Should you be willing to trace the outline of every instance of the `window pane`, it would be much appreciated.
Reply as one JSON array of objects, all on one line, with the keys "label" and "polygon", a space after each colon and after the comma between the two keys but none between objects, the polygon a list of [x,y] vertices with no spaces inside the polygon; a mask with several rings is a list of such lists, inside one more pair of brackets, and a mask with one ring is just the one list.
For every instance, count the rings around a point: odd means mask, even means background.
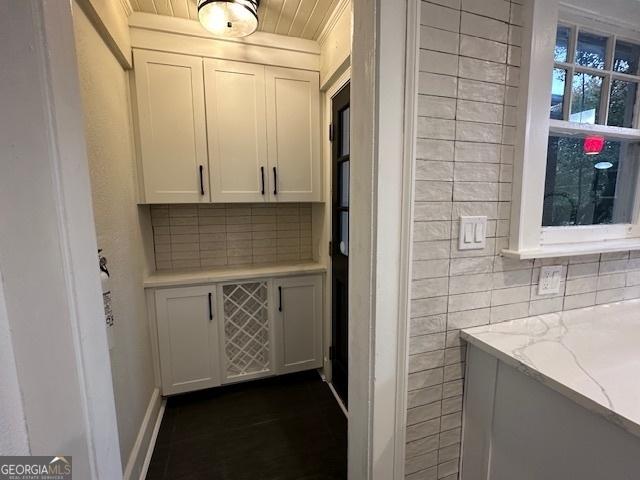
[{"label": "window pane", "polygon": [[339,211],[340,235],[339,248],[342,255],[348,256],[349,240],[349,212],[345,211]]},{"label": "window pane", "polygon": [[595,124],[599,114],[602,85],[602,77],[583,73],[575,72],[572,82],[572,96],[570,121],[580,123]]},{"label": "window pane", "polygon": [[593,68],[603,69],[605,65],[605,61],[607,41],[607,37],[602,36],[585,32],[580,32],[578,36],[578,40],[576,56],[576,63]]},{"label": "window pane", "polygon": [[617,41],[615,51],[613,70],[618,72],[636,75],[638,73],[638,69],[640,54],[640,45],[636,45],[620,41]]},{"label": "window pane", "polygon": [[[595,225],[599,224],[628,223],[631,219],[637,165],[638,145],[610,140],[595,141],[595,149],[593,140],[585,142],[585,137],[566,137],[553,135],[549,137],[543,215],[543,226]],[[585,154],[589,150],[593,154]]]},{"label": "window pane", "polygon": [[557,31],[556,42],[554,54],[554,58],[556,62],[568,62],[568,54],[569,40],[571,32],[570,27],[558,26]]},{"label": "window pane", "polygon": [[563,119],[563,111],[566,75],[567,74],[566,70],[556,68],[553,72],[552,94],[551,103],[550,118],[561,120]]},{"label": "window pane", "polygon": [[340,163],[339,167],[338,200],[340,207],[349,207],[349,183],[350,165],[350,161],[348,160]]},{"label": "window pane", "polygon": [[350,151],[350,108],[348,107],[340,112],[340,126],[341,130],[340,145],[340,156],[349,155]]},{"label": "window pane", "polygon": [[637,83],[618,80],[613,80],[612,83],[609,108],[608,125],[613,126],[633,128],[633,117],[637,88]]}]

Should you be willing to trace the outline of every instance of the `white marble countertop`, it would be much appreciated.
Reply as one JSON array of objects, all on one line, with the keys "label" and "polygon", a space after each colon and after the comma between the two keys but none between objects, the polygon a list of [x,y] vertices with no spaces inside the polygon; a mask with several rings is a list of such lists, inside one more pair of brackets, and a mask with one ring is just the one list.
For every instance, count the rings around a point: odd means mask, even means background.
[{"label": "white marble countertop", "polygon": [[295,263],[286,263],[244,266],[229,266],[206,269],[190,269],[167,271],[158,271],[148,275],[144,279],[144,288],[154,288],[191,285],[257,278],[277,277],[295,274],[302,274],[321,273],[326,271],[326,266],[316,262],[297,262]]},{"label": "white marble countertop", "polygon": [[586,408],[603,416],[635,436],[640,437],[640,299],[521,319],[463,330],[461,337],[475,346],[534,378]]}]

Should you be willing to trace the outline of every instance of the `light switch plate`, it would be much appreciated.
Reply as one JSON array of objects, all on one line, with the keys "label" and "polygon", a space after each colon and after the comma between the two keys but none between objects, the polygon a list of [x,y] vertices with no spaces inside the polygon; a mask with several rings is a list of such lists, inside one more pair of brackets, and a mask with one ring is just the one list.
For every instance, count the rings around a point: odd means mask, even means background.
[{"label": "light switch plate", "polygon": [[560,283],[562,272],[562,265],[552,266],[541,267],[538,285],[538,295],[546,295],[559,293]]},{"label": "light switch plate", "polygon": [[484,249],[486,245],[486,240],[487,216],[460,216],[459,241],[458,250]]}]

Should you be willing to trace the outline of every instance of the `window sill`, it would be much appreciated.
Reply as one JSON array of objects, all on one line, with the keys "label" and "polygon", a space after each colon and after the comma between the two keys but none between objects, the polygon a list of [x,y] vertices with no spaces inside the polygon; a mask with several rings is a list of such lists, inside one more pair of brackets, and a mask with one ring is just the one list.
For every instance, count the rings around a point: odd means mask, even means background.
[{"label": "window sill", "polygon": [[503,249],[502,254],[507,257],[514,258],[522,260],[540,258],[562,257],[615,252],[634,250],[640,250],[640,238],[632,238],[628,239],[612,240],[590,242],[568,243],[544,245],[535,249],[519,250]]}]

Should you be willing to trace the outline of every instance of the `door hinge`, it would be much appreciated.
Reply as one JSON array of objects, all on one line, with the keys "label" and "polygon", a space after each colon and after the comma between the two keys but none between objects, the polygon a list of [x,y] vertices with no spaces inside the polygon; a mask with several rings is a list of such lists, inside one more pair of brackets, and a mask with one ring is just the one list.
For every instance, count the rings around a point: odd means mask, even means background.
[{"label": "door hinge", "polygon": [[332,256],[333,252],[332,246],[332,242],[330,241],[329,240],[328,252],[330,257]]},{"label": "door hinge", "polygon": [[335,350],[333,346],[330,346],[329,349],[329,360],[333,360],[335,357]]},{"label": "door hinge", "polygon": [[334,139],[334,129],[333,124],[330,124],[329,127],[329,139],[331,143]]}]

